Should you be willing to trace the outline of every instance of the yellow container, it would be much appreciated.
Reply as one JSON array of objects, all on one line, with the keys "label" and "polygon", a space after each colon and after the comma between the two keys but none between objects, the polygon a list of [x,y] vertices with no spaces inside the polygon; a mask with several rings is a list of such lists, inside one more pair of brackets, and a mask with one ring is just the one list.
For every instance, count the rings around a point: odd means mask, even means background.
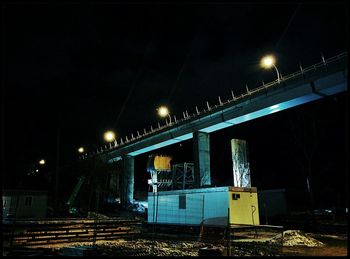
[{"label": "yellow container", "polygon": [[256,225],[260,225],[259,219],[259,215],[258,200],[257,191],[256,187],[247,188],[235,187],[229,187],[229,193],[228,191],[229,199],[229,216],[230,214],[229,220],[230,224],[239,224]]}]

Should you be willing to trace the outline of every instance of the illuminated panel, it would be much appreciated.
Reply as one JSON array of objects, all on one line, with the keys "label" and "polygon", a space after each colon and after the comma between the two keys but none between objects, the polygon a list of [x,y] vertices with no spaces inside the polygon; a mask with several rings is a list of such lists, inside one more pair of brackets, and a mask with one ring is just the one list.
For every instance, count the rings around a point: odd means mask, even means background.
[{"label": "illuminated panel", "polygon": [[240,117],[229,120],[227,121],[236,124],[237,124],[267,115],[280,111],[300,105],[320,98],[322,97],[313,94],[301,97],[288,101],[273,105],[269,107],[241,116]]},{"label": "illuminated panel", "polygon": [[167,140],[157,144],[153,145],[128,153],[128,155],[135,156],[141,154],[157,149],[173,144],[189,139],[193,137],[193,133],[189,133],[175,138],[173,139]]},{"label": "illuminated panel", "polygon": [[216,131],[233,125],[233,123],[226,122],[223,122],[216,124],[205,128],[200,130],[202,132],[208,133]]},{"label": "illuminated panel", "polygon": [[275,104],[266,108],[232,119],[226,121],[209,127],[207,127],[201,130],[203,132],[209,133],[215,131],[237,124],[251,120],[257,118],[274,113],[280,111],[300,105],[320,98],[322,97],[313,94],[301,97],[288,101],[277,104]]}]

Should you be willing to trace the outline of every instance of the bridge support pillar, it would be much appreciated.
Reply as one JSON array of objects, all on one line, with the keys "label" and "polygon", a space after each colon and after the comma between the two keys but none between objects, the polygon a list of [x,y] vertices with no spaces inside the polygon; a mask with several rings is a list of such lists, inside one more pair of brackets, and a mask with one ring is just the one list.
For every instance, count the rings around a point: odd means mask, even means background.
[{"label": "bridge support pillar", "polygon": [[211,185],[210,164],[210,150],[209,135],[208,133],[200,132],[194,132],[193,135],[193,149],[194,165],[195,179],[196,187],[201,187],[207,185]]},{"label": "bridge support pillar", "polygon": [[121,179],[121,187],[120,198],[122,207],[125,208],[132,203],[133,199],[134,187],[134,158],[133,156],[125,155],[122,161],[123,165]]}]

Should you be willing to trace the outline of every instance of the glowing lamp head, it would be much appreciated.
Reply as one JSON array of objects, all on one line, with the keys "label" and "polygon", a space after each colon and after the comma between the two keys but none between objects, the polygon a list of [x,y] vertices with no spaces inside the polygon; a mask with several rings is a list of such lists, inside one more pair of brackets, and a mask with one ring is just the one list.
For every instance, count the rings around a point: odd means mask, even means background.
[{"label": "glowing lamp head", "polygon": [[108,131],[104,133],[104,138],[107,142],[111,142],[115,140],[115,133],[112,131]]},{"label": "glowing lamp head", "polygon": [[273,66],[274,66],[275,62],[275,57],[273,55],[269,55],[264,57],[263,57],[261,61],[261,66],[265,68],[269,68]]},{"label": "glowing lamp head", "polygon": [[83,153],[84,152],[84,148],[82,147],[81,146],[78,150],[79,153]]},{"label": "glowing lamp head", "polygon": [[162,106],[157,109],[158,113],[159,116],[164,117],[168,116],[169,115],[169,111],[167,107],[163,106]]},{"label": "glowing lamp head", "polygon": [[41,165],[43,165],[47,162],[43,159],[39,161],[40,166]]}]

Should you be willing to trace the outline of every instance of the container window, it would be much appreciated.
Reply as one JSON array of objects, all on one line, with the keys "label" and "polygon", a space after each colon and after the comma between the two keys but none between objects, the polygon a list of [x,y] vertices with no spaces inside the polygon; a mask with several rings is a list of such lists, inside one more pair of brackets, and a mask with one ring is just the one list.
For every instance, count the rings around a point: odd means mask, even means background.
[{"label": "container window", "polygon": [[232,199],[235,200],[236,200],[240,198],[240,194],[234,193],[232,195]]},{"label": "container window", "polygon": [[186,195],[179,195],[179,209],[186,209]]}]

